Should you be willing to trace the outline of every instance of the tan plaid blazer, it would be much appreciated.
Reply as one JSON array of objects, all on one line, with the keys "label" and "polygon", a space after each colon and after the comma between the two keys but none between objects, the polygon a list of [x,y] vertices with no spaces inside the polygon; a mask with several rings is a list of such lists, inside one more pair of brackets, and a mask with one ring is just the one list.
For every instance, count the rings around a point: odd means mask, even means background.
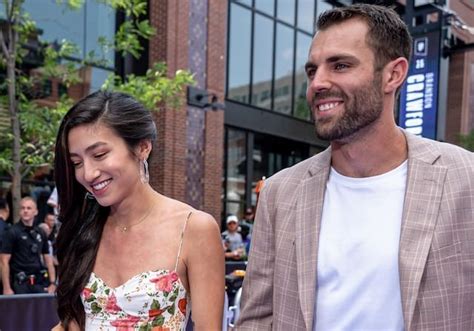
[{"label": "tan plaid blazer", "polygon": [[[474,330],[474,154],[455,146],[424,139],[404,132],[408,142],[408,173],[400,242],[399,262],[403,315],[406,330],[440,330],[459,331]],[[250,258],[244,283],[240,318],[236,330],[312,330],[314,321],[314,308],[317,291],[317,276],[318,238],[326,183],[330,168],[331,148],[290,168],[284,170],[267,180],[261,193],[253,232]]]}]

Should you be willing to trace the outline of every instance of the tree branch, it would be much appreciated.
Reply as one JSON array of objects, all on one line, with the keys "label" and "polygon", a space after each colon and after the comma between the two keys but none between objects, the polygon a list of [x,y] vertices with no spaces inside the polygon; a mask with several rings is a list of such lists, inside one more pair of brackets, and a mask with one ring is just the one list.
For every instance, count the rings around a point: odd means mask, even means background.
[{"label": "tree branch", "polygon": [[10,55],[10,54],[6,45],[4,37],[3,30],[0,30],[0,44],[2,51],[2,52],[7,59],[7,61]]},{"label": "tree branch", "polygon": [[9,44],[9,52],[11,56],[15,56],[16,46],[16,39],[15,35],[17,34],[17,30],[13,28],[17,21],[17,17],[15,17],[15,12],[18,5],[16,0],[12,0],[10,11],[8,19],[9,25],[8,23]]},{"label": "tree branch", "polygon": [[[38,156],[44,159],[46,159],[47,154],[49,153],[49,149],[48,148],[44,148],[42,149],[38,149],[29,155],[32,156]],[[25,165],[25,163],[26,162],[22,162],[25,166],[23,172],[21,173],[21,177],[24,178],[33,168],[38,166],[38,164],[29,165]]]}]

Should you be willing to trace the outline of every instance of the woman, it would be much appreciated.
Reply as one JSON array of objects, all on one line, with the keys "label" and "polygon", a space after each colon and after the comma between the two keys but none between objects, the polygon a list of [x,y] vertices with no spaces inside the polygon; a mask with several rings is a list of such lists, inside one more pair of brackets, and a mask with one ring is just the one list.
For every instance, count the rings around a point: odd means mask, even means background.
[{"label": "woman", "polygon": [[62,121],[56,145],[55,176],[59,196],[61,227],[58,238],[59,282],[57,292],[58,312],[63,328],[71,330],[152,330],[181,330],[185,327],[192,303],[192,316],[195,330],[220,330],[223,310],[224,294],[224,260],[217,223],[212,217],[185,204],[157,193],[148,183],[148,160],[156,134],[156,128],[149,111],[131,97],[124,94],[99,91],[83,99],[70,109]]}]

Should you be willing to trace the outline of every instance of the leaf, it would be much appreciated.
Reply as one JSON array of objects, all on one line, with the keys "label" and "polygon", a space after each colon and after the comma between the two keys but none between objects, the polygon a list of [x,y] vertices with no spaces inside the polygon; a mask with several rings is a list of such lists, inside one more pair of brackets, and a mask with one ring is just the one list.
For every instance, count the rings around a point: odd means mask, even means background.
[{"label": "leaf", "polygon": [[171,315],[174,315],[175,311],[175,306],[174,304],[170,306],[167,310]]},{"label": "leaf", "polygon": [[150,308],[153,309],[160,309],[160,305],[158,301],[155,299],[153,299],[152,303]]},{"label": "leaf", "polygon": [[102,311],[102,309],[98,304],[97,302],[93,302],[91,305],[91,309],[94,314],[96,314]]},{"label": "leaf", "polygon": [[161,316],[158,316],[153,320],[152,325],[153,327],[158,326],[163,326],[165,320],[164,316],[160,315]]}]

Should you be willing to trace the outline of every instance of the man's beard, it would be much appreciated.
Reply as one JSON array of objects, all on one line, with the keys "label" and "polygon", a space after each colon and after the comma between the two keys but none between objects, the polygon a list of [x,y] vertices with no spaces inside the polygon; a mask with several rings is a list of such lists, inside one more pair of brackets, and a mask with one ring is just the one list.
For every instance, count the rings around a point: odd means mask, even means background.
[{"label": "man's beard", "polygon": [[[346,94],[340,90],[330,91],[316,92],[313,100],[318,100],[331,97],[343,98],[344,113],[338,118],[318,119],[315,115],[315,127],[317,137],[323,140],[330,141],[335,141],[342,140],[367,127],[378,119],[383,109],[383,94],[381,89],[382,73],[375,73],[373,81],[366,84],[352,91],[352,99]],[[330,125],[331,120],[335,124]],[[310,109],[314,108],[310,104]]]}]

